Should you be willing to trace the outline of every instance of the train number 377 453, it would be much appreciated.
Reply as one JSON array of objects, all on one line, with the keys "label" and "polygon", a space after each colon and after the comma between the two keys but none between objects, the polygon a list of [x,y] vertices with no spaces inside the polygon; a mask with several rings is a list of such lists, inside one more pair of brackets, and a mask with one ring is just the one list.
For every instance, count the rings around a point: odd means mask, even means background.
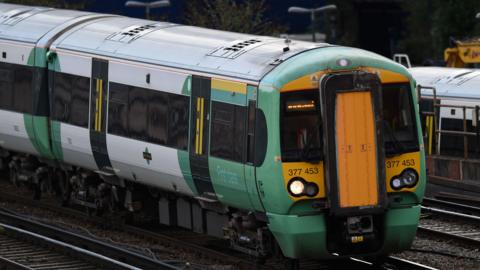
[{"label": "train number 377 453", "polygon": [[299,176],[303,174],[317,174],[319,173],[319,169],[315,167],[310,167],[312,168],[298,168],[288,169],[288,175],[291,176]]},{"label": "train number 377 453", "polygon": [[386,168],[393,168],[401,166],[406,167],[416,166],[415,165],[415,160],[413,159],[406,159],[404,160],[398,160],[386,161]]}]

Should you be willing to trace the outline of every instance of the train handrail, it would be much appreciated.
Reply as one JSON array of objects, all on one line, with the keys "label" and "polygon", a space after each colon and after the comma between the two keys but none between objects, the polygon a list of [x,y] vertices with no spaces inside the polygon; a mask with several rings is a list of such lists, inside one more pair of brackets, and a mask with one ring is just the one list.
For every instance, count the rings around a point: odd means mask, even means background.
[{"label": "train handrail", "polygon": [[[432,135],[436,136],[435,137],[436,150],[434,154],[441,155],[441,151],[440,142],[442,134],[449,135],[458,135],[463,136],[464,146],[464,151],[463,155],[465,159],[468,159],[468,136],[474,136],[479,138],[480,134],[480,130],[478,117],[480,110],[480,106],[454,105],[444,104],[440,104],[436,94],[436,88],[431,86],[417,85],[417,91],[418,103],[419,101],[432,98],[422,97],[422,90],[430,90],[433,92],[433,111],[421,111],[420,113],[427,116],[426,121],[426,125],[428,134],[424,135],[424,141],[428,138],[427,151],[428,155],[432,155]],[[440,123],[437,123],[438,119],[437,120],[438,110],[442,108],[447,108],[462,109],[463,131],[442,129]],[[467,110],[472,110],[472,126],[476,126],[476,132],[472,132],[468,131],[467,122]]]}]

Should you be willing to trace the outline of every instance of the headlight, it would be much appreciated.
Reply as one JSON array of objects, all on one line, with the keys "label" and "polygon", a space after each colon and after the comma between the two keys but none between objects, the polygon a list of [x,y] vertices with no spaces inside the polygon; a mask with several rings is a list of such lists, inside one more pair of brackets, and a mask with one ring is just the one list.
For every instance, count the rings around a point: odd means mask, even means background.
[{"label": "headlight", "polygon": [[310,197],[314,197],[318,194],[319,190],[317,184],[313,183],[308,183],[305,190],[306,195]]},{"label": "headlight", "polygon": [[305,189],[305,184],[303,180],[304,179],[297,178],[295,178],[291,180],[288,185],[288,191],[289,191],[291,195],[296,197],[300,196],[304,193]]},{"label": "headlight", "polygon": [[418,177],[416,172],[412,170],[407,170],[409,169],[405,170],[403,174],[402,174],[404,178],[404,182],[406,186],[412,187],[416,185],[418,181]]},{"label": "headlight", "polygon": [[407,187],[411,188],[418,184],[418,175],[416,171],[412,169],[405,169],[399,176],[395,176],[391,179],[390,184],[391,188],[395,190],[399,190]]},{"label": "headlight", "polygon": [[402,183],[401,179],[397,178],[393,178],[391,182],[391,186],[394,190],[398,190],[402,188]]}]

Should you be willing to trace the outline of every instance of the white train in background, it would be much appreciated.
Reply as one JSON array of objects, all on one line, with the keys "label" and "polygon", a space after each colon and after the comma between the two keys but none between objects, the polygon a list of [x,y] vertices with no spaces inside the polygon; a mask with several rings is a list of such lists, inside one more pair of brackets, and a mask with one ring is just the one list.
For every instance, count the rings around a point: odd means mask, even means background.
[{"label": "white train in background", "polygon": [[480,99],[480,69],[473,69],[438,67],[415,67],[409,69],[418,84],[418,92],[421,97],[420,102],[420,109],[427,160],[427,166],[431,181],[437,180],[443,183],[448,183],[450,179],[456,181],[460,180],[469,185],[469,189],[480,190],[478,182],[480,178],[480,128],[479,121]]}]

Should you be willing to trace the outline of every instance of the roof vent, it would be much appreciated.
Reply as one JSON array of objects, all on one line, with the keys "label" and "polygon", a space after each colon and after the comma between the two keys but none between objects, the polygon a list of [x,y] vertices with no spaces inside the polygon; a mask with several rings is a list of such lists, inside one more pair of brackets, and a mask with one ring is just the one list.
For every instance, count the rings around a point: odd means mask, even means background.
[{"label": "roof vent", "polygon": [[107,37],[106,40],[108,40],[120,42],[125,43],[129,43],[147,34],[156,30],[170,26],[172,26],[175,24],[160,24],[156,23],[154,24],[140,25],[142,26],[136,25],[130,26],[126,28],[119,32],[117,32]]},{"label": "roof vent", "polygon": [[32,16],[45,11],[52,10],[51,8],[33,8],[27,7],[25,8],[21,8],[12,10],[0,16],[0,24],[4,25],[8,25],[12,26],[25,19]]},{"label": "roof vent", "polygon": [[259,39],[247,39],[249,40],[238,41],[238,40],[221,47],[217,48],[208,54],[206,55],[210,56],[219,57],[223,58],[234,59],[241,55],[242,54],[250,50],[263,44],[263,41]]}]

